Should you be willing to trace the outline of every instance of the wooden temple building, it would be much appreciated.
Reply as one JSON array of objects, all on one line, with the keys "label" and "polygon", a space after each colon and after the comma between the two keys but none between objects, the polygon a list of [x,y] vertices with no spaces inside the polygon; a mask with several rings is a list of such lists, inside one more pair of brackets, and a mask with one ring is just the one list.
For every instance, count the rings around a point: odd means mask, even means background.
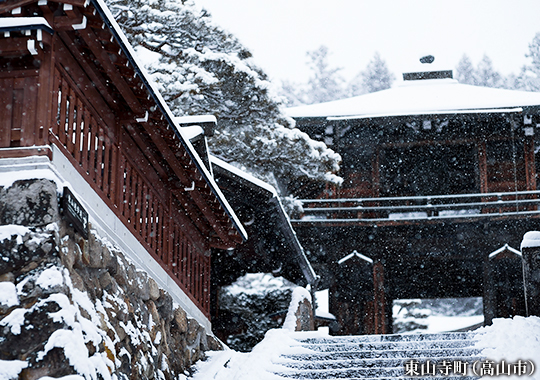
[{"label": "wooden temple building", "polygon": [[[225,252],[236,257],[235,250],[246,243],[253,249],[243,248],[243,257],[249,257],[252,269],[261,267],[284,268],[281,274],[295,281],[312,283],[316,277],[288,223],[283,222],[283,210],[275,207],[262,219],[255,215],[239,216],[239,204],[232,206],[216,182],[204,135],[212,132],[216,123],[215,118],[176,119],[143,70],[132,48],[102,0],[5,0],[0,3],[0,174],[11,171],[50,178],[66,183],[86,211],[93,228],[120,246],[131,259],[173,297],[174,301],[210,332],[214,287],[236,279],[245,270],[239,258],[234,274],[219,265],[219,256]],[[251,193],[245,196],[260,208],[274,201],[265,184],[240,184],[234,189],[236,178],[231,178],[224,190],[238,193],[247,188]],[[268,235],[263,238],[284,241],[280,252],[267,251],[262,243],[253,242],[247,230],[275,219],[275,236]],[[230,176],[222,165],[216,171],[225,177]],[[286,259],[287,265],[279,264]]]},{"label": "wooden temple building", "polygon": [[345,179],[339,188],[327,189],[319,194],[305,193],[303,201],[304,213],[293,221],[293,225],[316,270],[322,277],[321,288],[330,288],[330,312],[336,315],[338,321],[332,332],[336,334],[392,333],[392,302],[397,299],[483,297],[485,320],[524,314],[523,286],[520,275],[521,261],[517,249],[524,234],[540,225],[538,180],[540,108],[540,93],[487,88],[460,84],[452,78],[452,70],[436,70],[427,64],[403,75],[403,81],[391,89],[332,102],[291,108],[287,111],[296,121],[297,127],[314,138],[325,142],[343,157],[340,175]]}]

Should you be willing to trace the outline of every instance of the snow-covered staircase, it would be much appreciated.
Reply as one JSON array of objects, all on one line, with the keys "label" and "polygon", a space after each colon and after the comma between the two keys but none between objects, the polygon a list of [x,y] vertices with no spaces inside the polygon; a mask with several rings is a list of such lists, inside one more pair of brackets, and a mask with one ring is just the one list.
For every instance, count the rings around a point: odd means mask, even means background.
[{"label": "snow-covered staircase", "polygon": [[331,336],[321,337],[306,337],[301,334],[291,336],[299,342],[300,352],[282,354],[273,360],[275,374],[285,378],[304,379],[390,379],[414,377],[424,379],[436,378],[468,380],[478,378],[471,375],[470,369],[475,361],[482,360],[479,349],[474,348],[476,334],[469,332],[451,333],[403,335],[374,335],[335,337]]}]

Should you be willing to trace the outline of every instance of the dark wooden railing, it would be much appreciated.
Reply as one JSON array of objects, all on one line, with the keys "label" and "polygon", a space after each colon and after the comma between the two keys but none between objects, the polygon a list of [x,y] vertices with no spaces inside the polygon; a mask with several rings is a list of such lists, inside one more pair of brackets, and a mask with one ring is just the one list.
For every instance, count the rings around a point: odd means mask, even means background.
[{"label": "dark wooden railing", "polygon": [[204,313],[209,316],[210,286],[210,257],[205,254],[207,250],[198,244],[187,234],[185,221],[174,206],[173,198],[148,160],[140,150],[124,128],[118,128],[121,132],[114,134],[114,129],[107,126],[71,79],[60,67],[55,69],[53,105],[52,109],[56,111],[49,136],[50,143],[55,144],[73,164],[93,188],[152,255]]},{"label": "dark wooden railing", "polygon": [[309,199],[302,200],[304,212],[303,217],[294,222],[352,221],[383,222],[393,221],[397,223],[424,220],[481,218],[505,215],[525,215],[540,214],[539,206],[540,202],[540,191],[523,191],[519,192],[466,194],[372,198]]}]

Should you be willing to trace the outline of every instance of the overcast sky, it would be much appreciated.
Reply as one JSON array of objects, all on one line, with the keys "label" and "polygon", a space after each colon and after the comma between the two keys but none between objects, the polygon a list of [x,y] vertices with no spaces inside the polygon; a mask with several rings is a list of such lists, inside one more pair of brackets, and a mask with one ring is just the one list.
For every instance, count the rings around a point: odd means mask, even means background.
[{"label": "overcast sky", "polygon": [[380,54],[396,77],[416,64],[420,56],[430,54],[436,57],[436,63],[447,68],[454,69],[464,53],[468,55],[476,66],[485,53],[490,57],[496,70],[505,75],[513,72],[517,74],[525,62],[529,44],[540,29],[540,0],[312,0],[194,0],[208,10],[218,24],[238,37],[243,44],[252,51],[256,63],[272,78],[300,82],[309,77],[306,52],[325,44],[330,50],[330,63],[334,66],[343,68],[342,75],[349,79],[365,68],[376,52]]}]

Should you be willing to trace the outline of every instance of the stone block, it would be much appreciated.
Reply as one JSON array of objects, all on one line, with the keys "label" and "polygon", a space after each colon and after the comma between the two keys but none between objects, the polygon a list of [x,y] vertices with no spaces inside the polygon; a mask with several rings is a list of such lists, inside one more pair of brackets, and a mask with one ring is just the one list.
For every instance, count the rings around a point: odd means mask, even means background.
[{"label": "stone block", "polygon": [[222,350],[224,349],[223,345],[215,336],[211,335],[207,335],[206,337],[208,348],[209,350],[214,351]]},{"label": "stone block", "polygon": [[179,307],[174,310],[174,320],[176,323],[178,330],[182,333],[183,333],[187,332],[188,324],[187,315],[185,311],[181,308]]},{"label": "stone block", "polygon": [[1,193],[0,221],[0,225],[13,224],[28,226],[44,226],[60,220],[56,185],[51,181],[44,179],[32,179],[30,180],[22,180],[14,182],[12,186]]},{"label": "stone block", "polygon": [[171,321],[173,317],[173,301],[171,296],[166,292],[162,289],[160,289],[160,296],[156,301],[156,305],[158,306],[158,310],[162,318],[167,321]]},{"label": "stone block", "polygon": [[202,329],[198,322],[194,319],[190,318],[188,318],[188,322],[187,335],[186,337],[188,345],[192,345],[196,343],[197,340]]},{"label": "stone block", "polygon": [[155,280],[149,277],[148,280],[149,291],[150,299],[155,300],[157,300],[160,296],[160,290],[158,285]]}]

